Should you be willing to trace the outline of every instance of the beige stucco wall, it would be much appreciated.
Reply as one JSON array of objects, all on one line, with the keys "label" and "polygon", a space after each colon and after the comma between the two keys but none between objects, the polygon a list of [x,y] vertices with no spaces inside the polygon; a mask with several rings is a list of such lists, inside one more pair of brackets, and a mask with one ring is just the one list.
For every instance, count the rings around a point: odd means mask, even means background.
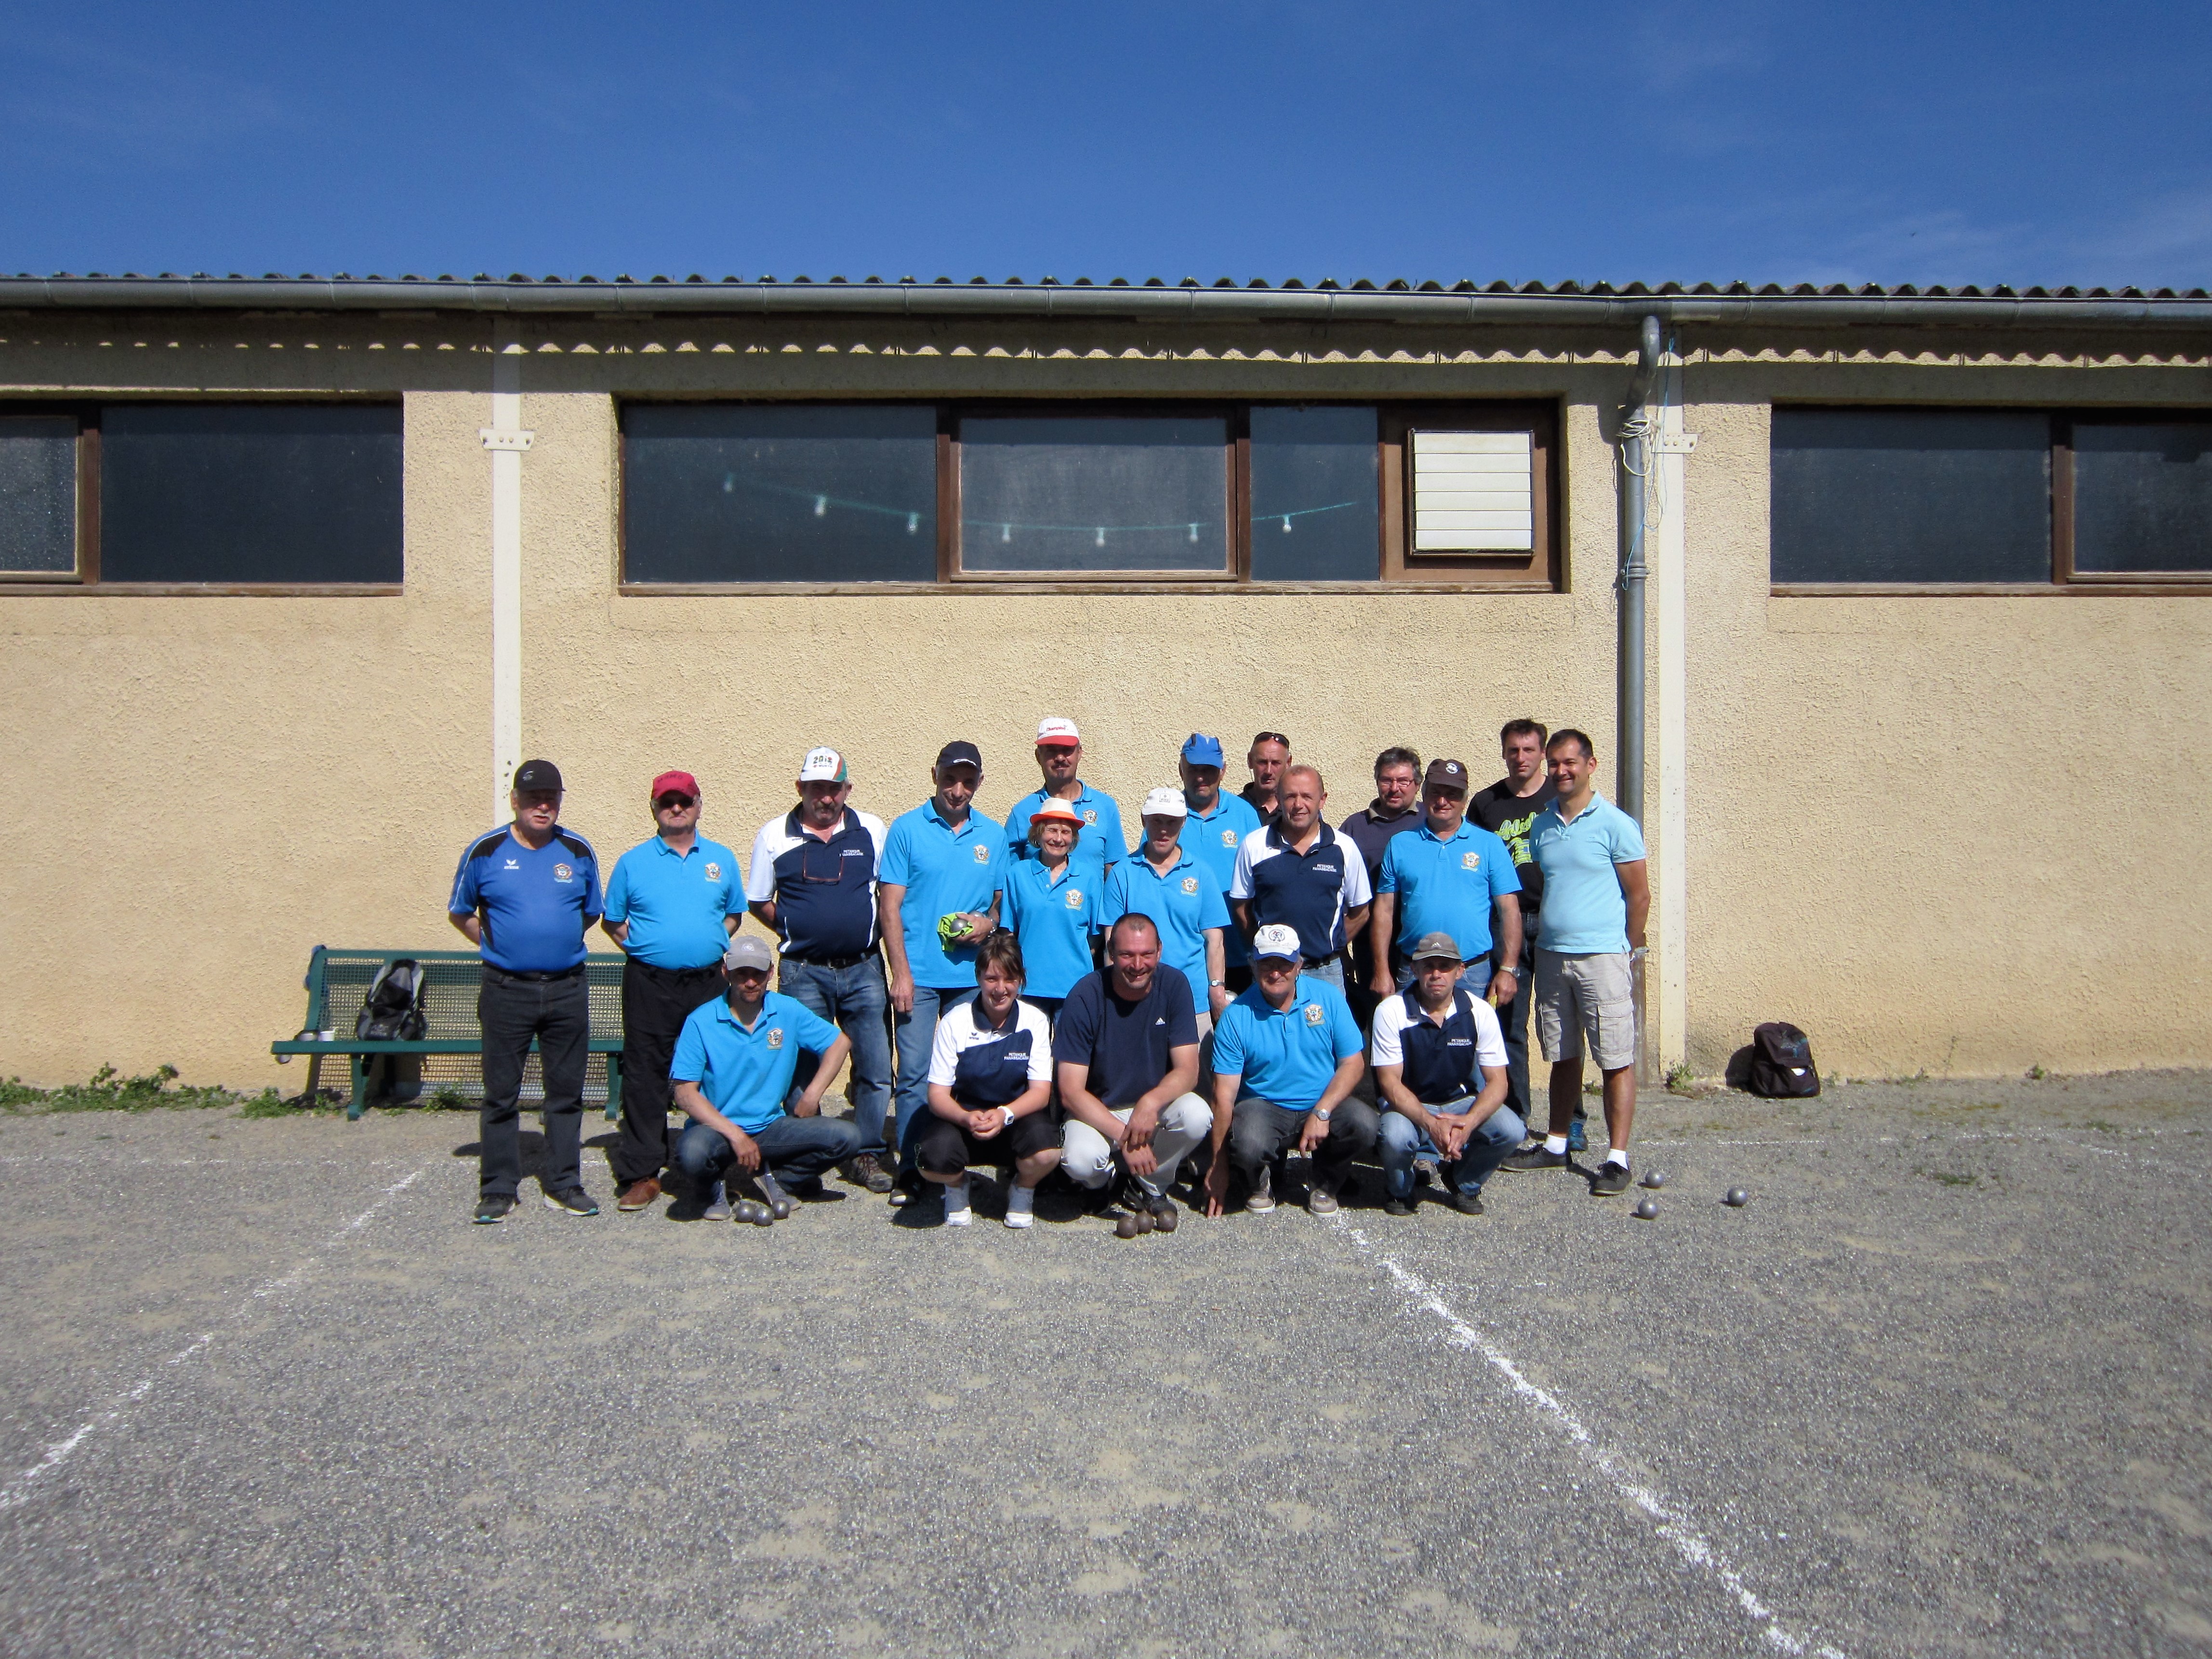
[{"label": "beige stucco wall", "polygon": [[[1601,420],[1624,380],[1615,343],[1531,337],[1456,343],[1315,331],[1206,338],[968,325],[822,328],[583,322],[524,331],[524,751],[556,758],[572,785],[566,817],[611,859],[647,832],[646,780],[672,764],[702,777],[710,833],[746,852],[759,822],[787,805],[798,755],[825,741],[851,756],[860,804],[889,817],[920,801],[936,744],[956,735],[981,744],[994,816],[1035,784],[1029,738],[1046,712],[1082,722],[1091,779],[1132,807],[1146,787],[1170,781],[1183,734],[1279,727],[1329,775],[1333,817],[1359,805],[1374,751],[1401,741],[1489,772],[1498,722],[1520,713],[1612,739],[1613,501]],[[2193,866],[2207,819],[2202,710],[2212,689],[2212,599],[1777,599],[1767,592],[1766,408],[1775,397],[2212,402],[2203,368],[2094,362],[2048,342],[2015,364],[1946,363],[1914,345],[1837,363],[1812,352],[1723,351],[1688,368],[1689,801],[1689,1052],[1709,1072],[1759,1018],[1796,1018],[1830,1070],[1971,1073],[2212,1060],[2212,1024],[2200,1006],[2208,904]],[[15,714],[0,824],[15,854],[0,874],[0,1071],[46,1082],[171,1061],[194,1080],[298,1085],[265,1051],[301,1021],[300,975],[313,943],[445,946],[443,902],[460,847],[484,822],[490,786],[489,325],[386,319],[69,320],[0,329],[0,381],[18,390],[398,392],[406,398],[407,592],[388,599],[0,595],[0,691]],[[635,597],[616,592],[616,396],[722,392],[1533,396],[1563,401],[1568,592],[1548,595],[1270,592]],[[2149,787],[2161,822],[2132,830],[2113,805]],[[2163,757],[2154,785],[2140,774],[2146,732]]]}]

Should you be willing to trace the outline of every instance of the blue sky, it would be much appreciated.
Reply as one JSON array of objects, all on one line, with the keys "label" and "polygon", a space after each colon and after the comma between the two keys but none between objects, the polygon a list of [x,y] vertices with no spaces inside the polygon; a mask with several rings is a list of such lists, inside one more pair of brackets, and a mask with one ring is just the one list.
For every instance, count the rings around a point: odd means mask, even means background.
[{"label": "blue sky", "polygon": [[2212,5],[1595,5],[1131,3],[1109,8],[1003,3],[574,6],[113,5],[1,5],[0,265],[8,270],[842,276],[1285,277],[2207,285],[2212,276]]}]

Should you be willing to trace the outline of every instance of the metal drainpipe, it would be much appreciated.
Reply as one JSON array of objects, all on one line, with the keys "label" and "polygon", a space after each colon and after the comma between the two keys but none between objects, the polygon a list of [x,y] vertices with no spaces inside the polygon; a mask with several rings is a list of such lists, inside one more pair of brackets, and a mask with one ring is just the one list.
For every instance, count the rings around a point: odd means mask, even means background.
[{"label": "metal drainpipe", "polygon": [[1645,738],[1646,631],[1645,591],[1649,571],[1644,555],[1645,502],[1650,452],[1647,400],[1662,350],[1662,323],[1655,313],[1643,319],[1638,362],[1620,413],[1618,472],[1619,571],[1617,575],[1619,636],[1617,653],[1617,805],[1641,826],[1643,822]]}]

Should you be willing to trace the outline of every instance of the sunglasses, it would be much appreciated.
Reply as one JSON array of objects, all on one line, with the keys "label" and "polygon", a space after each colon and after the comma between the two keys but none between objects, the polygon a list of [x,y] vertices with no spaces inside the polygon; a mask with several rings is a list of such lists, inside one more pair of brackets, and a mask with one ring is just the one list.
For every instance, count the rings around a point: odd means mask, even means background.
[{"label": "sunglasses", "polygon": [[671,792],[658,797],[654,803],[656,810],[665,811],[687,809],[696,804],[696,797],[681,793]]},{"label": "sunglasses", "polygon": [[730,977],[733,980],[747,983],[764,983],[769,977],[768,970],[747,967],[742,967],[730,970]]},{"label": "sunglasses", "polygon": [[1256,747],[1264,744],[1277,744],[1287,749],[1291,747],[1289,739],[1282,733],[1273,732],[1262,732],[1256,734],[1252,742],[1252,746]]}]

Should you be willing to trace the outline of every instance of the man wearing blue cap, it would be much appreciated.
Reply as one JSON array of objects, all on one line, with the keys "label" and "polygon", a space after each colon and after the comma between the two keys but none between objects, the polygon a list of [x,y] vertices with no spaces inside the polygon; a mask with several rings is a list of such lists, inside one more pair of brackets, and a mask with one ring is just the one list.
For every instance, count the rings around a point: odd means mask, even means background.
[{"label": "man wearing blue cap", "polygon": [[[1187,811],[1179,844],[1212,876],[1215,884],[1226,896],[1233,876],[1238,851],[1245,837],[1261,827],[1260,814],[1241,795],[1224,795],[1220,787],[1225,752],[1218,737],[1194,732],[1182,745],[1179,767]],[[1249,987],[1251,974],[1247,939],[1233,923],[1223,929],[1224,985],[1194,988],[1201,1006],[1211,1006],[1211,991],[1224,988],[1232,997]]]}]

